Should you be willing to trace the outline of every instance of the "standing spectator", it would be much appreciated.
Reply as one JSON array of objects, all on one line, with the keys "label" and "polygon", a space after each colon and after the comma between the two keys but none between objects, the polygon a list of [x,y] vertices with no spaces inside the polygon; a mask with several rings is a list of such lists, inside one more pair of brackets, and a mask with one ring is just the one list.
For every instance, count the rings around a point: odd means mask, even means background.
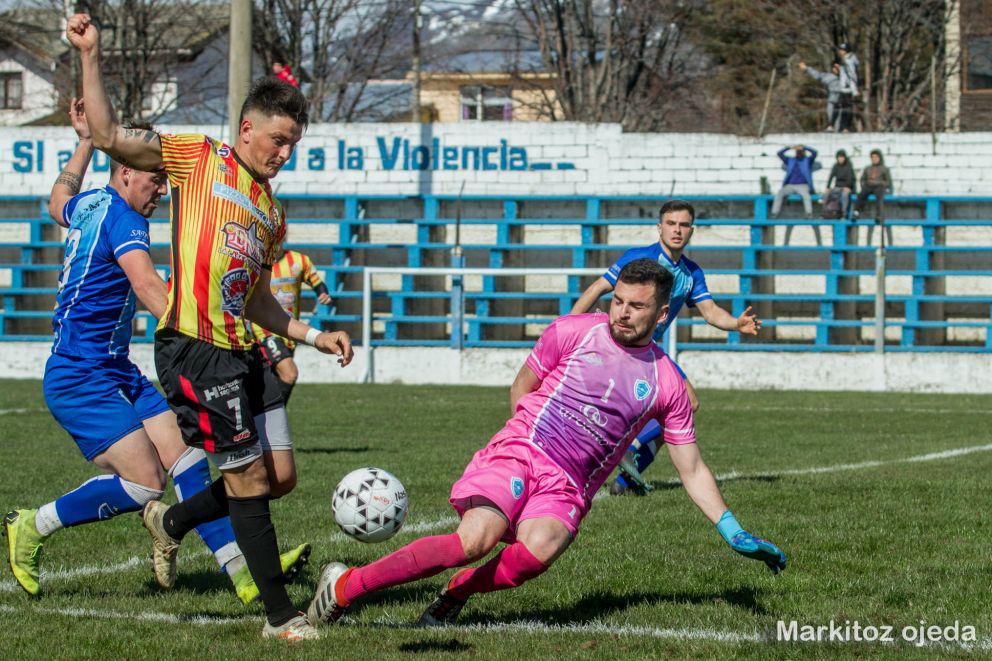
[{"label": "standing spectator", "polygon": [[298,80],[293,75],[289,65],[279,61],[275,61],[272,65],[272,74],[283,81],[292,85],[295,87],[299,87]]},{"label": "standing spectator", "polygon": [[859,94],[859,61],[856,55],[852,52],[849,44],[845,42],[836,47],[840,66],[839,76],[841,89],[838,104],[838,123],[836,128],[837,132],[847,132],[851,130],[853,123],[853,117],[854,103]]},{"label": "standing spectator", "polygon": [[832,66],[831,72],[821,72],[802,61],[799,64],[799,69],[824,85],[827,89],[827,103],[826,107],[827,123],[826,131],[838,130],[839,116],[839,105],[843,87],[840,80],[840,65],[835,62]]},{"label": "standing spectator", "polygon": [[[870,152],[871,164],[862,171],[860,182],[861,192],[858,196],[853,215],[853,219],[858,219],[868,202],[869,196],[874,196],[876,204],[875,221],[884,226],[890,245],[893,241],[892,227],[885,227],[885,212],[884,203],[885,193],[892,193],[892,181],[889,169],[884,164],[884,159],[880,150],[875,149]],[[870,226],[868,234],[868,243],[871,243],[872,229]]]},{"label": "standing spectator", "polygon": [[841,149],[836,152],[836,161],[832,168],[828,179],[826,196],[830,196],[834,190],[839,190],[841,201],[841,218],[847,218],[851,194],[856,192],[856,178],[854,170],[845,150]]},{"label": "standing spectator", "polygon": [[851,47],[846,41],[837,46],[837,54],[839,61],[841,70],[839,74],[842,85],[845,91],[856,97],[859,93],[859,61],[855,53],[852,52]]},{"label": "standing spectator", "polygon": [[[794,155],[790,157],[785,156],[790,147],[783,147],[777,154],[781,160],[786,171],[782,186],[775,196],[772,207],[772,214],[774,218],[779,218],[783,201],[789,194],[796,194],[801,196],[807,220],[812,218],[812,205],[811,196],[814,192],[812,173],[817,166],[815,162],[817,154],[816,150],[801,144],[793,147]],[[813,229],[816,236],[817,245],[822,245],[819,227],[814,224]],[[785,244],[788,245],[793,229],[791,225],[786,228]]]}]

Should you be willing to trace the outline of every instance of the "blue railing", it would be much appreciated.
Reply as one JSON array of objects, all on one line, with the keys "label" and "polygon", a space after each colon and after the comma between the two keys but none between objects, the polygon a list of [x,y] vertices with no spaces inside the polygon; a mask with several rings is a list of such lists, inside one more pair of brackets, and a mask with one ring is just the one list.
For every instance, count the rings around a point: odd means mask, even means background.
[{"label": "blue railing", "polygon": [[[486,213],[464,214],[458,225],[467,232],[480,226],[491,226],[493,239],[460,244],[469,267],[536,266],[570,268],[604,267],[628,246],[608,242],[608,228],[644,226],[642,246],[654,239],[654,217],[608,217],[610,204],[660,203],[662,197],[464,197],[318,196],[285,195],[292,239],[294,223],[338,228],[336,241],[297,241],[292,246],[311,254],[334,296],[332,307],[316,306],[311,321],[357,331],[361,320],[361,272],[365,266],[449,266],[458,206],[486,207]],[[769,237],[775,227],[815,225],[840,229],[874,225],[874,220],[846,221],[767,218],[771,195],[691,197],[703,208],[708,204],[735,205],[734,217],[700,217],[697,227],[739,227],[746,238],[740,244],[708,245],[698,236],[686,253],[703,266],[709,276],[736,276],[737,290],[711,286],[716,301],[738,316],[748,304],[765,308],[765,340],[751,341],[734,332],[705,340],[695,332],[706,321],[683,313],[679,346],[684,349],[871,351],[859,332],[876,324],[868,309],[876,297],[873,289],[851,293],[843,285],[857,278],[874,277],[874,247],[847,242],[847,231],[835,231],[824,246],[779,244]],[[887,199],[891,227],[912,229],[914,245],[890,245],[888,278],[909,278],[909,292],[888,296],[886,325],[897,330],[886,349],[901,351],[992,351],[992,240],[945,242],[946,232],[971,228],[992,231],[992,198],[895,197]],[[37,301],[53,302],[60,244],[47,216],[46,199],[0,196],[0,203],[37,203],[38,214],[32,217],[0,219],[0,231],[19,223],[23,236],[0,242],[0,273],[10,272],[9,284],[0,288],[0,340],[51,339],[38,324],[52,314]],[[588,280],[569,275],[561,292],[529,291],[501,286],[495,276],[483,276],[478,289],[464,292],[464,346],[527,346],[534,335],[528,331],[569,310]],[[423,346],[452,344],[450,292],[445,282],[420,282],[412,275],[402,275],[397,288],[373,290],[374,345]],[[822,291],[772,290],[775,276],[821,277]],[[524,230],[556,228],[570,243],[525,243]],[[369,234],[385,227],[413,227],[410,241],[370,241]],[[948,206],[974,204],[983,220],[946,218]],[[341,209],[339,213],[303,218],[294,214],[294,204]],[[978,291],[947,295],[945,287],[960,278],[973,278]],[[148,313],[141,313],[136,341],[151,341],[155,325]],[[559,205],[580,209],[566,217],[531,218],[536,213],[552,215]],[[393,203],[403,212],[370,217],[369,209],[387,209]],[[810,328],[808,335],[786,336],[795,328]],[[164,258],[167,244],[154,243],[157,255]],[[32,320],[31,332],[20,331]]]}]

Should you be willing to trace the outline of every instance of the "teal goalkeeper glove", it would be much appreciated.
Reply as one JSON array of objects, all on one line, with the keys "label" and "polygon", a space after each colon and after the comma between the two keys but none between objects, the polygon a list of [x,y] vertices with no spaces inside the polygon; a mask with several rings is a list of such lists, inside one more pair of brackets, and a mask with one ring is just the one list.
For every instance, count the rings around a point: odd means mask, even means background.
[{"label": "teal goalkeeper glove", "polygon": [[628,450],[618,464],[620,472],[624,480],[637,495],[644,496],[655,488],[643,479],[637,467],[636,455],[632,452]]},{"label": "teal goalkeeper glove", "polygon": [[743,529],[729,509],[722,516],[716,525],[718,531],[732,549],[738,553],[752,559],[764,562],[775,575],[786,568],[787,562],[787,557],[776,545],[758,537],[754,536]]}]

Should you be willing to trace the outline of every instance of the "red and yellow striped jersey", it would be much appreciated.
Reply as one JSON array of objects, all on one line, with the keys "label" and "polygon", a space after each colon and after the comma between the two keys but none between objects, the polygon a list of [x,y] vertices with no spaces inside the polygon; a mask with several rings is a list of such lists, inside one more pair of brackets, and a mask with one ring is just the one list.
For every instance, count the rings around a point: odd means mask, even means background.
[{"label": "red and yellow striped jersey", "polygon": [[229,146],[200,134],[161,135],[163,161],[171,186],[171,276],[166,309],[157,329],[170,328],[223,349],[246,350],[253,342],[243,320],[244,307],[254,288],[262,268],[269,268],[281,247],[286,229],[283,209],[274,197],[267,181],[257,181],[239,161]]},{"label": "red and yellow striped jersey", "polygon": [[[286,311],[296,319],[300,318],[300,296],[304,281],[312,288],[316,288],[323,283],[319,273],[308,256],[295,250],[287,250],[283,256],[273,264],[270,284],[272,293]],[[267,337],[274,334],[256,324],[251,324],[251,330],[256,339],[261,342]],[[293,348],[296,343],[290,339],[284,338],[288,347]]]}]

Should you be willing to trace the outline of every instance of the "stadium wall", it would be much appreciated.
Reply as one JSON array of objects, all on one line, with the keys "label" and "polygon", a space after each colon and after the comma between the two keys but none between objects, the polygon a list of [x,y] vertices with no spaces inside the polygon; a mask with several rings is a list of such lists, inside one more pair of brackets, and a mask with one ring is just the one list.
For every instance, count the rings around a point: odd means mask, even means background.
[{"label": "stadium wall", "polygon": [[[881,356],[875,354],[784,352],[728,352],[715,351],[682,351],[677,359],[696,387],[743,390],[792,390],[960,393],[979,394],[992,392],[992,357],[980,354],[956,353],[891,353]],[[399,348],[385,347],[374,350],[375,382],[386,383],[495,386],[508,388],[527,355],[527,349],[473,349],[460,352],[445,348]],[[352,365],[342,369],[329,357],[303,345],[295,356],[300,369],[300,383],[356,383],[365,375],[368,362],[364,351],[359,349]],[[0,353],[0,378],[41,379],[50,350],[50,344],[37,342],[9,342]],[[132,358],[151,379],[155,374],[151,344],[132,346]]]},{"label": "stadium wall", "polygon": [[[277,178],[277,192],[303,194],[414,195],[421,194],[456,195],[463,186],[468,195],[599,195],[760,194],[763,176],[774,191],[782,180],[782,169],[775,152],[783,146],[803,143],[818,150],[823,168],[815,174],[815,184],[823,189],[837,149],[846,149],[857,169],[867,165],[871,148],[880,148],[893,172],[896,194],[988,195],[992,187],[992,132],[938,134],[934,145],[929,134],[868,133],[835,135],[830,133],[769,135],[762,139],[719,134],[624,134],[618,125],[512,122],[463,123],[443,124],[324,124],[310,126],[292,161]],[[53,180],[75,146],[75,136],[69,127],[0,128],[0,170],[4,194],[47,195]],[[87,185],[103,184],[108,166],[106,156],[97,154]],[[169,132],[202,132],[221,137],[223,129],[213,126],[160,126]]]}]

